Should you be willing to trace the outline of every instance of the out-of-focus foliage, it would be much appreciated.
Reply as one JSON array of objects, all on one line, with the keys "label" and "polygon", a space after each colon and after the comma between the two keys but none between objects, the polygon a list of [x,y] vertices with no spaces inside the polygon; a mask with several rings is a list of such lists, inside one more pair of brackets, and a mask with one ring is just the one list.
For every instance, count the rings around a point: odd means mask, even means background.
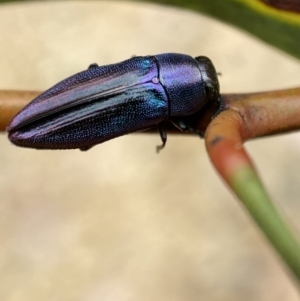
[{"label": "out-of-focus foliage", "polygon": [[[293,0],[293,8],[294,12],[282,10],[270,6],[279,3],[278,7],[282,8],[281,0],[207,0],[134,0],[142,2],[152,2],[177,6],[208,14],[219,19],[232,24],[245,30],[258,37],[268,43],[279,48],[292,55],[300,59],[300,4],[297,9],[297,1]],[[0,3],[18,1],[16,0],[0,0]],[[20,0],[17,2],[25,2]],[[223,46],[220,43],[220,48]],[[266,1],[269,5],[265,3]]]},{"label": "out-of-focus foliage", "polygon": [[[176,0],[152,0],[151,2],[161,3],[165,4],[178,6],[208,14],[226,22],[230,23],[247,31],[268,43],[279,48],[300,59],[300,14],[274,8],[260,0]],[[137,1],[150,2],[149,0],[139,0]],[[222,44],[220,44],[220,48],[222,48]]]}]

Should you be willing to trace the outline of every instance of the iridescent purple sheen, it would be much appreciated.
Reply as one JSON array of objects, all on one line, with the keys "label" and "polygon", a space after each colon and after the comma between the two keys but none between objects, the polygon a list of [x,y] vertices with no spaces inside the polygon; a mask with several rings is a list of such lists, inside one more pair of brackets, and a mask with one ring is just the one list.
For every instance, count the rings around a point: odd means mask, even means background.
[{"label": "iridescent purple sheen", "polygon": [[8,126],[9,138],[14,144],[27,147],[46,149],[62,149],[79,148],[84,149],[122,135],[152,127],[169,118],[190,115],[200,110],[208,100],[206,96],[206,83],[203,79],[203,75],[196,60],[186,55],[169,53],[155,56],[135,57],[120,63],[100,67],[96,66],[67,78],[40,95],[16,115]]},{"label": "iridescent purple sheen", "polygon": [[160,80],[167,92],[169,99],[171,100],[169,106],[170,116],[174,117],[179,116],[185,116],[193,114],[201,109],[207,101],[205,93],[205,83],[202,79],[202,75],[195,59],[187,55],[179,54],[159,54],[155,56],[158,62],[160,73]]}]

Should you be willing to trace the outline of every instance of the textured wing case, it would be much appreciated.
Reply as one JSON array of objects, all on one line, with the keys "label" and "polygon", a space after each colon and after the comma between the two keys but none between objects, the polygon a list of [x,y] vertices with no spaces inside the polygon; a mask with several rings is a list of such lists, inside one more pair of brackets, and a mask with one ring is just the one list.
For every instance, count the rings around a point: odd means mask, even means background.
[{"label": "textured wing case", "polygon": [[168,100],[164,89],[158,79],[158,69],[153,57],[137,57],[118,64],[92,68],[77,74],[59,83],[42,94],[34,100],[27,106],[13,119],[8,128],[10,138],[15,144],[29,147],[54,149],[61,148],[84,148],[132,132],[153,126],[168,116]]}]

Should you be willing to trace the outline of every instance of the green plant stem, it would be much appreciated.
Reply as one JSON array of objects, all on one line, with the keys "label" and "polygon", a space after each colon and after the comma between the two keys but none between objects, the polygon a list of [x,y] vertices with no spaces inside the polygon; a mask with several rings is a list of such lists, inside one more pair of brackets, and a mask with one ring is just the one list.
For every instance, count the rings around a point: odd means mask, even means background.
[{"label": "green plant stem", "polygon": [[[252,162],[244,148],[243,143],[246,140],[270,132],[282,129],[280,119],[288,118],[297,113],[297,104],[299,101],[294,94],[299,90],[294,91],[295,93],[289,93],[290,90],[285,90],[285,98],[281,90],[274,93],[269,92],[246,95],[241,100],[235,99],[233,95],[228,97],[227,106],[232,108],[222,112],[209,124],[205,134],[205,141],[207,150],[211,160],[216,169],[224,180],[234,192],[253,218],[293,273],[299,285],[300,279],[300,245],[296,235],[293,232],[288,222],[276,208],[267,193],[258,175]],[[282,110],[280,105],[285,103],[287,108],[293,107],[293,110]],[[293,123],[289,125],[294,128],[299,121],[296,117]],[[265,109],[252,110],[258,108],[258,104],[265,105]],[[269,117],[265,125],[262,116]],[[281,117],[277,118],[276,111],[281,111]],[[269,103],[277,100],[277,104],[273,105]],[[279,119],[278,123],[273,119]]]},{"label": "green plant stem", "polygon": [[278,212],[274,205],[267,194],[261,182],[253,168],[245,167],[237,171],[231,179],[231,185],[235,193],[267,237],[291,269],[300,283],[300,245],[293,232]]}]

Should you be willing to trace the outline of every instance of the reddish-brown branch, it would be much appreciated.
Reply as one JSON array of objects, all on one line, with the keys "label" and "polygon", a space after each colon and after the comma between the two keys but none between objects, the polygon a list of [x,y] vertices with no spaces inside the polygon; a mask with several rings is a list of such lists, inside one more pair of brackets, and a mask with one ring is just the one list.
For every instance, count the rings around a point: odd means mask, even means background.
[{"label": "reddish-brown branch", "polygon": [[[298,88],[275,91],[244,94],[224,94],[223,97],[225,108],[236,111],[242,120],[243,125],[241,135],[243,141],[252,138],[257,137],[295,130],[300,127],[300,87]],[[16,113],[20,110],[30,101],[37,96],[40,92],[34,91],[6,91],[4,90],[0,92],[0,131],[4,131],[8,123]],[[193,117],[193,122],[196,128],[201,132],[205,132],[207,127],[210,123],[212,115],[216,108],[215,104],[212,104]],[[166,123],[167,130],[172,133],[181,133],[170,124]],[[220,115],[214,120],[214,124],[224,122],[222,115]],[[232,119],[236,115],[230,115]]]},{"label": "reddish-brown branch", "polygon": [[40,94],[40,92],[34,91],[27,91],[7,90],[0,90],[0,131],[5,131],[7,125],[14,115],[19,111],[28,103],[38,95]]},{"label": "reddish-brown branch", "polygon": [[228,94],[223,97],[227,109],[231,109],[238,112],[243,121],[243,131],[241,134],[244,141],[251,138],[269,135],[296,130],[300,127],[300,88],[296,88],[290,89],[276,91],[244,94]]},{"label": "reddish-brown branch", "polygon": [[234,173],[234,169],[238,169],[244,166],[254,168],[243,146],[244,141],[252,138],[292,131],[300,128],[300,88],[294,88],[285,90],[266,92],[243,94],[231,94],[223,95],[225,110],[210,122],[206,131],[205,140],[208,153],[215,167],[228,183],[230,176]]}]

